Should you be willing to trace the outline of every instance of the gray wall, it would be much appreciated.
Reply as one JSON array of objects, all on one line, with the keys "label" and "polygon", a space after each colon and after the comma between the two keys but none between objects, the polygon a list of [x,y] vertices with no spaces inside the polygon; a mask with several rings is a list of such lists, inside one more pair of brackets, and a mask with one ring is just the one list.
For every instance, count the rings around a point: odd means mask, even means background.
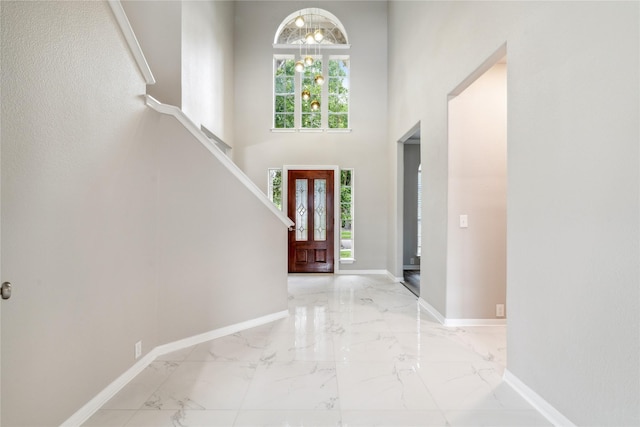
[{"label": "gray wall", "polygon": [[[640,112],[638,2],[415,2],[393,1],[389,3],[389,81],[390,141],[397,141],[414,123],[421,121],[424,203],[422,297],[448,317],[446,295],[447,211],[447,95],[506,41],[508,52],[508,116],[507,281],[509,370],[577,425],[635,425],[640,423],[639,344],[639,208],[638,149]],[[388,152],[396,159],[395,142]]]},{"label": "gray wall", "polygon": [[[142,339],[143,354],[160,344],[286,309],[286,227],[226,171],[170,117],[160,115],[144,106],[145,83],[135,64],[106,2],[1,2],[2,45],[2,274],[15,285],[13,298],[2,306],[2,424],[6,426],[58,426],[135,363],[134,344]],[[249,254],[257,268],[246,268],[248,261],[238,254]]]},{"label": "gray wall", "polygon": [[[235,28],[235,126],[234,159],[256,184],[267,192],[267,168],[288,165],[337,165],[343,168],[353,168],[355,172],[355,263],[339,267],[344,270],[387,269],[387,226],[388,162],[386,158],[387,113],[386,28],[386,3],[375,1],[349,2],[324,2],[319,6],[337,16],[344,25],[352,46],[349,52],[351,56],[351,133],[309,132],[272,132],[273,90],[273,42],[276,31],[282,20],[295,11],[307,7],[318,7],[318,2],[261,2],[244,1],[236,3],[236,22],[243,23]],[[334,50],[335,55],[345,51]],[[328,53],[323,47],[322,54]]]}]

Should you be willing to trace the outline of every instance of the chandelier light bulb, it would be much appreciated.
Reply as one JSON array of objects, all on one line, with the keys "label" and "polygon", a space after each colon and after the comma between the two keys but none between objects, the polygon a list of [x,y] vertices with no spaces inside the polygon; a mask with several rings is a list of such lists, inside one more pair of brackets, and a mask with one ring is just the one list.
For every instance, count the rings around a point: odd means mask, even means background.
[{"label": "chandelier light bulb", "polygon": [[303,61],[300,61],[300,60],[296,62],[294,67],[296,71],[301,72],[303,72],[305,68]]},{"label": "chandelier light bulb", "polygon": [[324,83],[324,78],[321,74],[317,74],[319,75],[316,75],[314,80],[316,84],[321,85]]},{"label": "chandelier light bulb", "polygon": [[313,57],[309,56],[307,56],[304,58],[304,62],[305,66],[309,66],[313,65],[314,61]]},{"label": "chandelier light bulb", "polygon": [[295,20],[295,24],[298,28],[302,28],[305,24],[305,22],[304,18],[300,15]]},{"label": "chandelier light bulb", "polygon": [[311,95],[309,90],[305,90],[307,89],[303,90],[301,96],[304,101],[308,101],[309,100]]},{"label": "chandelier light bulb", "polygon": [[305,39],[305,40],[307,44],[313,44],[315,41],[314,34],[310,32],[306,34]]},{"label": "chandelier light bulb", "polygon": [[320,104],[318,100],[315,100],[310,103],[311,110],[315,111],[319,110],[320,106]]},{"label": "chandelier light bulb", "polygon": [[324,35],[321,29],[316,29],[313,36],[315,41],[317,42],[321,42],[323,40],[324,36]]}]

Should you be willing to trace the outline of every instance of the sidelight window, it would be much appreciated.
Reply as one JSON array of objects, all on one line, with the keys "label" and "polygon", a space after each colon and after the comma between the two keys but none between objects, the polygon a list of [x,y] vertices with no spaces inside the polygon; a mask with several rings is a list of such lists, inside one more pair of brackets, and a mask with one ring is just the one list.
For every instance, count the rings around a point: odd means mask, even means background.
[{"label": "sidelight window", "polygon": [[340,230],[340,260],[350,260],[354,259],[354,221],[353,223],[354,214],[353,183],[354,173],[353,169],[342,169],[340,172],[340,219],[341,223]]}]

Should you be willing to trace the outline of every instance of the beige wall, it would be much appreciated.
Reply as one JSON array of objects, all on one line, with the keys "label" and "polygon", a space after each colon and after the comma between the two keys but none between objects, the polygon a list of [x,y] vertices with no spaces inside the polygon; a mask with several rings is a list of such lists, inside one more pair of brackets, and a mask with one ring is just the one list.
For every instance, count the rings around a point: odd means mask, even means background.
[{"label": "beige wall", "polygon": [[3,279],[14,283],[14,296],[2,306],[2,426],[55,426],[63,422],[134,364],[134,344],[141,339],[144,355],[158,345],[286,309],[286,227],[170,117],[161,115],[144,106],[145,85],[106,2],[1,2],[2,51],[2,238],[1,247]]},{"label": "beige wall", "polygon": [[[353,168],[355,172],[355,263],[339,267],[344,270],[387,269],[387,177],[388,169],[386,157],[387,80],[386,67],[386,2],[322,2],[321,6],[339,18],[345,27],[352,46],[349,52],[351,56],[351,133],[300,133],[272,132],[273,90],[273,41],[276,31],[282,20],[295,11],[305,7],[319,7],[315,2],[261,2],[244,1],[236,3],[236,22],[242,23],[235,28],[235,126],[234,159],[256,184],[266,192],[267,188],[267,168],[288,165],[336,165],[342,168]],[[345,53],[336,49],[335,54]]]},{"label": "beige wall", "polygon": [[[509,307],[508,332],[508,370],[577,425],[631,425],[640,423],[639,345],[639,200],[638,155],[640,90],[638,2],[419,2],[393,1],[389,3],[389,140],[395,141],[419,121],[421,126],[424,202],[422,297],[448,317],[447,284],[448,165],[447,95],[506,42],[508,54],[507,302]],[[398,151],[391,141],[388,152],[393,165]]]},{"label": "beige wall", "polygon": [[[448,184],[447,303],[447,318],[460,319],[490,319],[496,317],[496,304],[506,304],[506,236],[507,220],[506,216],[507,152],[507,89],[506,84],[507,70],[505,64],[496,64],[457,96],[449,101],[448,116]],[[460,214],[468,217],[468,228],[460,228]]]}]

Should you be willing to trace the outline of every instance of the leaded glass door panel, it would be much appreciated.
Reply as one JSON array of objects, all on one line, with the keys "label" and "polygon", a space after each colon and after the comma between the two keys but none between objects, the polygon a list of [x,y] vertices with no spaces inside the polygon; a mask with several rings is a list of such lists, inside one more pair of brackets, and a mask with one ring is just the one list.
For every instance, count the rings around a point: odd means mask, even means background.
[{"label": "leaded glass door panel", "polygon": [[289,233],[289,272],[301,273],[324,272],[334,272],[334,190],[334,172],[330,170],[289,170],[288,175],[288,216],[295,223],[295,227]]}]

